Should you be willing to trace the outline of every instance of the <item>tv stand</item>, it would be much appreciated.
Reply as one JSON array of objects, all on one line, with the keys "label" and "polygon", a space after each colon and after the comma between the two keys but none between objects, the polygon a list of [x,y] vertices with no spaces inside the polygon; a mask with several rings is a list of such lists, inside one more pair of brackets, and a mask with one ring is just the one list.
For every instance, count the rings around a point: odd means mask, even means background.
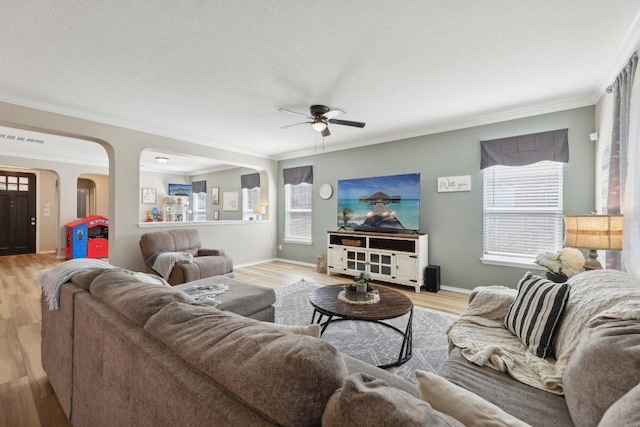
[{"label": "tv stand", "polygon": [[344,231],[328,231],[327,258],[327,275],[331,272],[356,276],[363,272],[368,273],[373,279],[413,287],[418,294],[424,282],[424,275],[425,269],[428,264],[428,236],[419,234],[396,234],[372,232]]}]

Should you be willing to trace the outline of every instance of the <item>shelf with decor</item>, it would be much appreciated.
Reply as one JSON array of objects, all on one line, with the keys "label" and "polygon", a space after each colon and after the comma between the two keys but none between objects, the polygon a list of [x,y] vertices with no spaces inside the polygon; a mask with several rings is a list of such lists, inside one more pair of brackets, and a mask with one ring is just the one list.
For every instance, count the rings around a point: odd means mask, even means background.
[{"label": "shelf with decor", "polygon": [[368,273],[373,279],[413,287],[416,292],[420,292],[420,287],[424,285],[424,273],[428,263],[428,235],[422,234],[398,234],[346,231],[329,231],[327,239],[327,274],[336,273],[358,276],[362,272]]}]

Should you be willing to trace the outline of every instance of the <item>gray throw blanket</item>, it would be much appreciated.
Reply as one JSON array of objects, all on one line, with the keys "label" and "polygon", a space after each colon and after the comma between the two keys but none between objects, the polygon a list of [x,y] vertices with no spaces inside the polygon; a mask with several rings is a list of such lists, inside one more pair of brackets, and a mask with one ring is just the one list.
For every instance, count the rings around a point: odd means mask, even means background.
[{"label": "gray throw blanket", "polygon": [[57,310],[59,307],[60,287],[73,276],[79,273],[95,269],[111,269],[115,267],[103,261],[96,259],[80,258],[67,261],[53,268],[41,270],[38,275],[42,288],[50,310]]},{"label": "gray throw blanket", "polygon": [[155,254],[148,258],[145,263],[153,270],[167,281],[176,263],[181,262],[193,263],[193,254],[186,252],[164,252]]},{"label": "gray throw blanket", "polygon": [[214,284],[199,286],[194,286],[182,289],[182,291],[188,294],[192,297],[197,301],[214,307],[217,307],[221,302],[215,299],[214,296],[221,294],[225,292],[229,289],[227,285],[220,283]]}]

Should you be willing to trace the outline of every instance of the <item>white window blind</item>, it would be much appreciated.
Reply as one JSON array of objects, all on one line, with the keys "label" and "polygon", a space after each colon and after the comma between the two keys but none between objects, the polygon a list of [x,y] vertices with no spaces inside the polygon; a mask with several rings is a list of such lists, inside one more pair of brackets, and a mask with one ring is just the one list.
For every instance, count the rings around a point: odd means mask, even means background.
[{"label": "white window blind", "polygon": [[253,208],[260,205],[260,187],[250,188],[252,189],[242,188],[242,194],[243,200],[242,204],[243,208],[243,220],[247,220],[256,216],[257,215],[253,212]]},{"label": "white window blind", "polygon": [[193,193],[193,221],[206,221],[206,192],[199,192],[197,193]]},{"label": "white window blind", "polygon": [[548,161],[544,161],[525,166],[493,166],[484,170],[484,259],[531,263],[540,252],[555,251],[562,247],[563,233],[563,163]]},{"label": "white window blind", "polygon": [[312,184],[304,183],[296,185],[289,184],[285,185],[285,240],[290,242],[311,243],[312,237]]}]

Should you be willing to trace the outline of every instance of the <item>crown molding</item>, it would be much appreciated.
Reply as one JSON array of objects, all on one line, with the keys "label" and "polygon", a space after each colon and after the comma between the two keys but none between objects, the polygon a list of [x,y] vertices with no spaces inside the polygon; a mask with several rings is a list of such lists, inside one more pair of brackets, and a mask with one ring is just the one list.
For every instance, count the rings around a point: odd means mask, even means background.
[{"label": "crown molding", "polygon": [[434,134],[501,122],[551,113],[594,105],[596,102],[590,97],[583,97],[572,100],[532,107],[486,115],[464,120],[454,123],[437,124],[429,127],[414,131],[396,133],[390,136],[375,138],[365,141],[358,141],[332,145],[325,145],[322,151],[314,149],[303,150],[286,153],[277,156],[276,160],[280,161],[319,154],[355,148]]},{"label": "crown molding", "polygon": [[0,94],[0,101],[25,107],[76,118],[145,133],[192,143],[239,154],[272,160],[276,158],[263,153],[260,153],[234,148],[216,143],[209,140],[205,140],[178,132],[173,132],[151,126],[143,126],[128,121],[102,115],[98,114],[90,113],[37,101],[29,100],[1,93]]},{"label": "crown molding", "polygon": [[108,169],[109,167],[108,161],[105,165],[104,163],[81,160],[70,159],[65,157],[57,157],[49,155],[39,155],[6,151],[0,155],[0,156],[16,158],[24,158],[43,161],[46,162],[54,162],[66,164],[73,164],[85,166],[89,166],[100,167]]},{"label": "crown molding", "polygon": [[627,63],[633,52],[637,50],[640,44],[640,12],[638,12],[631,27],[627,33],[623,42],[616,53],[611,67],[607,73],[603,75],[599,82],[595,87],[591,95],[591,98],[596,104],[605,92],[608,87],[613,84],[613,83],[621,71]]}]

